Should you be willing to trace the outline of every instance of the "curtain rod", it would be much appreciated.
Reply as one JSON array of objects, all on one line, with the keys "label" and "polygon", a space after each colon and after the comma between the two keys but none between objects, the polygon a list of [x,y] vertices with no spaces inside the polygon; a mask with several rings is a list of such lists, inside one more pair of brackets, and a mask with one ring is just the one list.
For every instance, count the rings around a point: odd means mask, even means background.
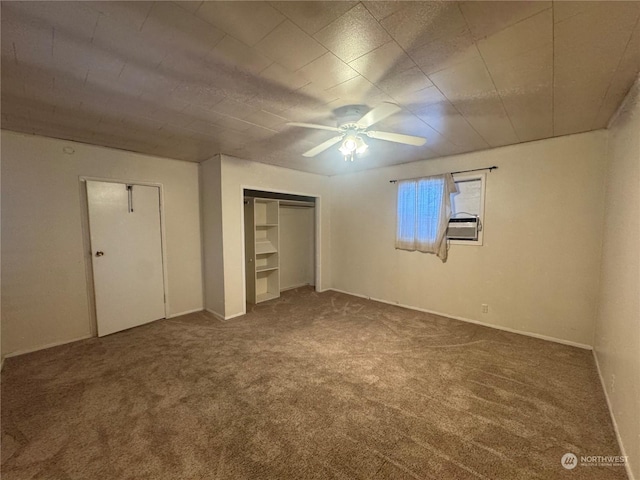
[{"label": "curtain rod", "polygon": [[[448,173],[455,174],[466,173],[471,172],[488,170],[490,172],[495,169],[498,169],[498,166],[493,166],[489,167],[480,168],[472,169],[459,171],[451,172]],[[398,181],[396,178],[395,180],[391,180],[388,182],[392,183],[396,183]]]}]

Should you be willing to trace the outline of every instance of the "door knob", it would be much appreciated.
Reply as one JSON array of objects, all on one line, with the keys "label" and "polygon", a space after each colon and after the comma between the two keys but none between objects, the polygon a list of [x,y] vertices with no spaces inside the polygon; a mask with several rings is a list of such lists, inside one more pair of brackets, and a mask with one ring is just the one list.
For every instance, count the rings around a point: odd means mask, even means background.
[{"label": "door knob", "polygon": [[96,257],[100,257],[104,255],[104,252],[102,251],[97,251],[95,255]]}]

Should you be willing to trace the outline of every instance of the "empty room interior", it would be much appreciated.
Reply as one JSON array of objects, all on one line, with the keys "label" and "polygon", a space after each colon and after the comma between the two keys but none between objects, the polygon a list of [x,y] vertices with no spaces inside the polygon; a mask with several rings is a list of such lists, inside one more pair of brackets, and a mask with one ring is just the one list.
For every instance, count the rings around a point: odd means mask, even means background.
[{"label": "empty room interior", "polygon": [[3,479],[545,479],[640,480],[640,1],[101,1],[73,2],[1,1],[1,473]]}]

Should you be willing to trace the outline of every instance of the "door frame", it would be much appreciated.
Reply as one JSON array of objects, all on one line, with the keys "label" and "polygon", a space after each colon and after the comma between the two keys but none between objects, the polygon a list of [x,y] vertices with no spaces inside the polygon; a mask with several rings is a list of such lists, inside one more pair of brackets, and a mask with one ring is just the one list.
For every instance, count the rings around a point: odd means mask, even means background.
[{"label": "door frame", "polygon": [[91,242],[89,219],[88,200],[86,185],[86,181],[92,181],[156,187],[159,189],[159,204],[160,222],[163,282],[164,300],[164,310],[166,319],[170,310],[169,305],[169,297],[167,263],[166,246],[166,228],[164,206],[165,206],[163,183],[126,179],[86,176],[80,175],[79,180],[80,202],[81,208],[82,230],[85,265],[85,271],[87,282],[87,292],[89,312],[91,336],[97,338],[97,312],[95,298],[95,287],[93,273],[93,253]]},{"label": "door frame", "polygon": [[243,312],[232,317],[243,315],[247,313],[246,276],[245,262],[246,264],[245,247],[244,208],[244,192],[246,189],[251,190],[256,190],[268,192],[311,197],[315,198],[314,217],[315,236],[314,255],[314,274],[315,282],[314,291],[321,292],[320,287],[322,278],[321,265],[321,222],[322,218],[321,216],[322,200],[321,195],[317,194],[297,192],[271,188],[266,186],[255,186],[240,184],[241,226],[241,240],[242,244],[241,253],[242,260],[243,308]]}]

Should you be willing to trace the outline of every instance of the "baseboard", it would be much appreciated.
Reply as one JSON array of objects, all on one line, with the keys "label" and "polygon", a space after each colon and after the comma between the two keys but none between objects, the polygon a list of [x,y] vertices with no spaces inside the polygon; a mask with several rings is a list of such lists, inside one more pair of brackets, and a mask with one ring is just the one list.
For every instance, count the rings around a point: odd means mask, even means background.
[{"label": "baseboard", "polygon": [[172,314],[166,317],[167,319],[174,318],[180,316],[189,314],[203,311],[205,309],[201,308],[198,308],[186,311],[185,311],[178,313]]},{"label": "baseboard", "polygon": [[225,316],[217,312],[210,309],[203,309],[206,311],[212,314],[217,318],[221,320],[229,320],[246,314],[246,312],[242,312],[228,316],[225,317]]},{"label": "baseboard", "polygon": [[[604,393],[607,406],[614,429],[617,441],[622,455],[628,459],[621,436],[620,435],[617,423],[613,413],[613,411],[609,396],[599,363],[596,351],[594,348],[593,353],[594,359],[601,384]],[[624,463],[627,474],[629,480],[635,480],[631,467],[628,461]]]},{"label": "baseboard", "polygon": [[309,286],[314,286],[309,283],[301,283],[303,284],[298,284],[293,286],[289,286],[280,290],[282,292],[288,291],[291,290],[302,287]]},{"label": "baseboard", "polygon": [[374,301],[413,310],[436,315],[452,319],[458,320],[512,333],[523,335],[543,340],[549,341],[588,350],[593,350],[592,346],[571,341],[520,330],[513,329],[463,317],[454,316],[449,314],[398,303],[354,293],[334,288],[331,288],[326,290],[332,290],[341,293],[367,299]]},{"label": "baseboard", "polygon": [[217,318],[221,320],[225,320],[224,315],[223,315],[211,309],[205,308],[204,310],[207,312],[212,314]]},{"label": "baseboard", "polygon": [[71,343],[92,338],[96,338],[91,334],[83,336],[76,338],[52,343],[37,347],[11,352],[5,355],[2,361],[4,364],[4,359],[18,356],[30,353]]}]

